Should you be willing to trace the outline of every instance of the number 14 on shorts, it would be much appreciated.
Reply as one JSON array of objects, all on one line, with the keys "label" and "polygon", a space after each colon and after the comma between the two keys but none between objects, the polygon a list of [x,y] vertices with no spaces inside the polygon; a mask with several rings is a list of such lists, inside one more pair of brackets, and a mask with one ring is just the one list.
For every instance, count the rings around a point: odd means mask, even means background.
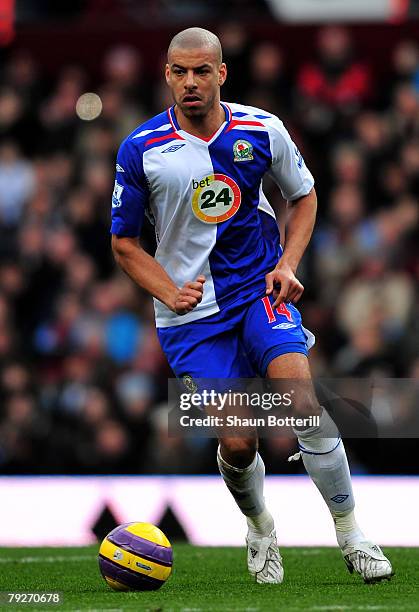
[{"label": "number 14 on shorts", "polygon": [[264,305],[265,311],[268,318],[268,323],[272,323],[277,320],[275,312],[279,315],[285,316],[289,322],[293,322],[292,315],[290,311],[287,307],[285,303],[281,303],[274,311],[272,305],[268,296],[266,296],[261,300]]}]

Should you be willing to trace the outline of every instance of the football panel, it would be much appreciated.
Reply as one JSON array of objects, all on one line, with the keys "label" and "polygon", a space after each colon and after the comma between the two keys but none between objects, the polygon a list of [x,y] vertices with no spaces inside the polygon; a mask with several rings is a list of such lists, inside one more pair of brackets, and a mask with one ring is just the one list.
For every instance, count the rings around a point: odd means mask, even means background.
[{"label": "football panel", "polygon": [[164,581],[171,575],[171,566],[162,565],[138,554],[133,554],[132,550],[127,550],[122,546],[117,546],[112,542],[105,538],[100,547],[99,554],[117,564],[139,573]]},{"label": "football panel", "polygon": [[107,583],[113,588],[115,588],[112,584],[117,583],[117,590],[121,590],[121,584],[128,590],[133,590],[146,591],[159,589],[164,583],[164,581],[158,580],[133,571],[127,568],[123,567],[104,557],[99,556],[99,564],[100,570]]}]

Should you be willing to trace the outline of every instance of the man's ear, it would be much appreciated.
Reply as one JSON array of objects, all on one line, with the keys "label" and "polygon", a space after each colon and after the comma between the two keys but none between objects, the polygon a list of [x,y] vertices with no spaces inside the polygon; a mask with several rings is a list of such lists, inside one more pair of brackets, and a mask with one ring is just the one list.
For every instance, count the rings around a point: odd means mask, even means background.
[{"label": "man's ear", "polygon": [[169,84],[170,76],[170,68],[169,64],[166,64],[165,71],[165,76],[167,84]]},{"label": "man's ear", "polygon": [[227,67],[225,63],[224,62],[220,64],[219,71],[218,83],[221,87],[223,85],[227,77]]}]

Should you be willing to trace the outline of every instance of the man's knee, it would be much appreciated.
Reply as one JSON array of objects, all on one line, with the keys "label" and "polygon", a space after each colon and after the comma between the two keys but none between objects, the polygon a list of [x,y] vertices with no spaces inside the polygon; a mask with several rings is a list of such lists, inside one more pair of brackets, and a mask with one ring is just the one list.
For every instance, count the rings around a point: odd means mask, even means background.
[{"label": "man's knee", "polygon": [[296,417],[305,418],[312,416],[321,416],[322,412],[322,409],[313,391],[302,386],[302,388],[297,390],[297,391],[293,397],[292,404],[293,412]]},{"label": "man's knee", "polygon": [[251,437],[247,438],[224,438],[220,439],[220,448],[221,456],[229,465],[239,468],[246,468],[253,460],[258,448],[258,441],[256,437]]},{"label": "man's knee", "polygon": [[319,421],[318,425],[306,428],[294,428],[294,432],[297,436],[299,441],[300,447],[303,450],[317,454],[328,453],[338,447],[340,439],[340,435],[337,426],[326,410],[323,409]]}]

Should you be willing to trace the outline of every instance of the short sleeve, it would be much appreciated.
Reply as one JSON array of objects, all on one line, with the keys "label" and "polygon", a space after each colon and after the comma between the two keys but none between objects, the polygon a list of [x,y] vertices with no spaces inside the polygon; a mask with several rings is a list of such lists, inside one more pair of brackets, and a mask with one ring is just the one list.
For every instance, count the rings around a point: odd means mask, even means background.
[{"label": "short sleeve", "polygon": [[308,169],[300,152],[281,121],[277,117],[273,117],[268,123],[268,129],[270,138],[272,163],[268,173],[273,179],[279,187],[284,198],[289,201],[295,200],[308,194],[314,185],[314,179],[311,173]]},{"label": "short sleeve", "polygon": [[147,207],[149,198],[149,192],[146,179],[143,168],[142,155],[138,147],[128,140],[122,143],[117,156],[116,167],[116,176],[112,198],[112,216],[111,233],[121,236],[132,237],[139,236],[143,223],[145,211]]}]

